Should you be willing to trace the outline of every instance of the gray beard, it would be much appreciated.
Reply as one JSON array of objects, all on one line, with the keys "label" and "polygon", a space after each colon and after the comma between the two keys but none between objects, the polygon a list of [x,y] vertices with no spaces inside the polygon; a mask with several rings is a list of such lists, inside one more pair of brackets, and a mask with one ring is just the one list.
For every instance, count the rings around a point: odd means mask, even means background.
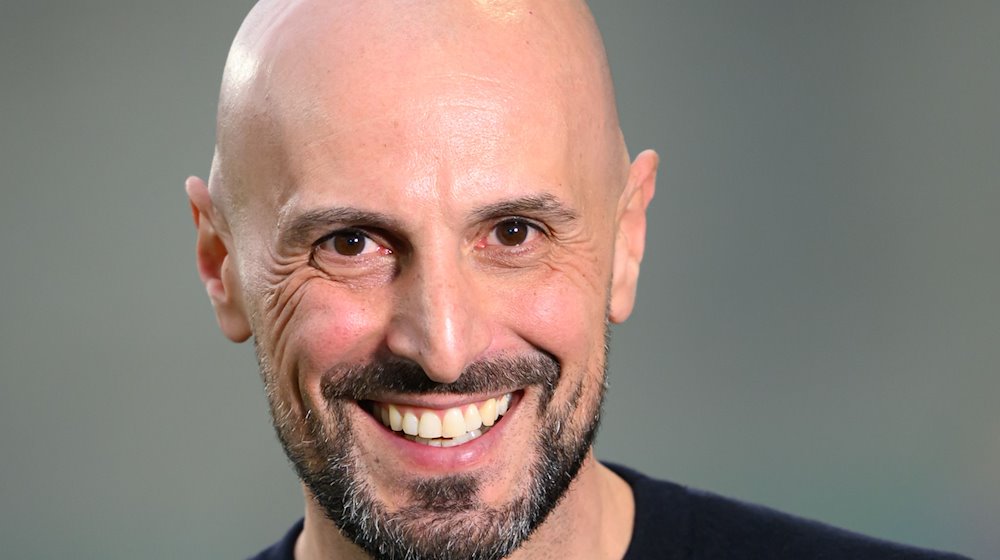
[{"label": "gray beard", "polygon": [[[590,450],[599,425],[606,375],[603,371],[593,402],[580,403],[590,373],[582,375],[566,405],[552,410],[550,404],[561,374],[558,363],[550,356],[541,354],[528,358],[501,358],[471,365],[455,383],[444,385],[431,381],[415,363],[396,360],[328,371],[322,385],[326,411],[308,411],[304,439],[284,418],[270,388],[268,392],[278,437],[298,474],[328,518],[349,538],[377,560],[499,560],[511,554],[541,525],[566,492]],[[524,493],[501,507],[484,506],[477,498],[481,481],[473,475],[448,475],[414,482],[408,490],[412,504],[390,513],[371,487],[365,463],[356,456],[355,434],[345,398],[361,401],[378,390],[419,393],[479,393],[500,392],[530,385],[540,386],[537,439],[532,444],[534,459]],[[577,404],[591,408],[584,426],[574,429],[570,420]],[[329,433],[320,417],[328,415],[341,432],[335,436]],[[266,382],[271,378],[258,347],[258,355]]]}]

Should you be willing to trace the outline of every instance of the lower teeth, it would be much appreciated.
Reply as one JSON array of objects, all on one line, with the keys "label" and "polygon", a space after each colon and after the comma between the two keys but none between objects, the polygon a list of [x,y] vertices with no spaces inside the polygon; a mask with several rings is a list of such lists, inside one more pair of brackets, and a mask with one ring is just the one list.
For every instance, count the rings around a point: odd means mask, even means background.
[{"label": "lower teeth", "polygon": [[411,441],[425,445],[437,447],[450,447],[462,444],[477,438],[486,433],[492,427],[484,426],[480,429],[474,430],[453,438],[437,438],[429,439],[411,435],[399,433],[403,437]]}]

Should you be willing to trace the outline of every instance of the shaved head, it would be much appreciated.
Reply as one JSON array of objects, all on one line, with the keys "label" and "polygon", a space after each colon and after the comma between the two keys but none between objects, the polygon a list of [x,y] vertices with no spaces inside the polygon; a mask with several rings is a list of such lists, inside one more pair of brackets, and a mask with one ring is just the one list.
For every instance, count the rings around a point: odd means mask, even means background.
[{"label": "shaved head", "polygon": [[[271,204],[281,205],[280,193],[268,179],[279,173],[295,172],[286,152],[316,139],[303,137],[306,130],[321,130],[320,134],[350,134],[354,124],[378,119],[394,108],[415,119],[433,110],[433,103],[504,104],[510,118],[528,119],[573,141],[573,158],[603,172],[600,182],[616,196],[624,184],[628,161],[619,126],[612,82],[600,34],[585,3],[577,0],[536,2],[508,0],[410,1],[284,1],[266,0],[258,3],[244,22],[232,46],[226,66],[219,103],[216,152],[210,182],[213,198],[229,215],[255,199],[272,197]],[[462,130],[455,126],[442,132],[458,135],[480,135],[480,144],[494,140],[496,122],[476,122],[472,114]],[[383,125],[401,127],[399,117]]]},{"label": "shaved head", "polygon": [[443,0],[301,1],[260,1],[244,22],[228,56],[219,105],[217,143],[208,187],[195,177],[187,183],[199,235],[198,264],[223,332],[235,342],[253,337],[276,430],[304,485],[307,501],[305,528],[298,542],[302,558],[366,553],[377,558],[492,560],[508,557],[589,556],[599,540],[620,558],[627,543],[629,519],[599,507],[611,497],[628,507],[628,485],[596,463],[591,450],[604,392],[607,324],[624,320],[632,310],[645,233],[645,209],[653,195],[657,156],[645,151],[630,165],[622,137],[606,55],[592,16],[583,1]]}]

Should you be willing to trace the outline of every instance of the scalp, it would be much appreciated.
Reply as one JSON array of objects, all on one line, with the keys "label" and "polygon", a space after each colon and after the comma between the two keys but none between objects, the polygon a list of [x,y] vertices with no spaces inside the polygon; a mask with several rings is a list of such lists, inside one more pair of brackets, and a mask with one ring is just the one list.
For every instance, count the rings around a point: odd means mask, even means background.
[{"label": "scalp", "polygon": [[216,152],[209,184],[213,199],[230,222],[238,222],[253,202],[277,204],[274,180],[287,167],[286,154],[301,142],[297,130],[323,122],[332,130],[338,122],[369,118],[388,106],[402,103],[433,79],[480,81],[498,86],[495,93],[512,106],[524,106],[525,118],[552,119],[551,126],[566,128],[566,134],[578,139],[577,156],[609,175],[601,180],[615,193],[623,186],[628,162],[618,123],[612,81],[599,31],[584,1],[424,0],[291,1],[265,0],[257,4],[242,25],[231,48],[220,93]]}]

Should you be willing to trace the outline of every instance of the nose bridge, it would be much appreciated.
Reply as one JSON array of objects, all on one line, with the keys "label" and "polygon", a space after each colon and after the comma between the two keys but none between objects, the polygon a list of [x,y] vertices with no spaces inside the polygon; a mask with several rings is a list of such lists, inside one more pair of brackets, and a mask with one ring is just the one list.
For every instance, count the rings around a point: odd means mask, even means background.
[{"label": "nose bridge", "polygon": [[476,299],[475,273],[460,250],[437,247],[432,250],[416,251],[409,264],[398,279],[399,287],[396,309],[387,339],[390,351],[420,364],[429,378],[442,383],[450,383],[458,379],[464,369],[486,350],[490,343],[489,328],[480,312]]}]

